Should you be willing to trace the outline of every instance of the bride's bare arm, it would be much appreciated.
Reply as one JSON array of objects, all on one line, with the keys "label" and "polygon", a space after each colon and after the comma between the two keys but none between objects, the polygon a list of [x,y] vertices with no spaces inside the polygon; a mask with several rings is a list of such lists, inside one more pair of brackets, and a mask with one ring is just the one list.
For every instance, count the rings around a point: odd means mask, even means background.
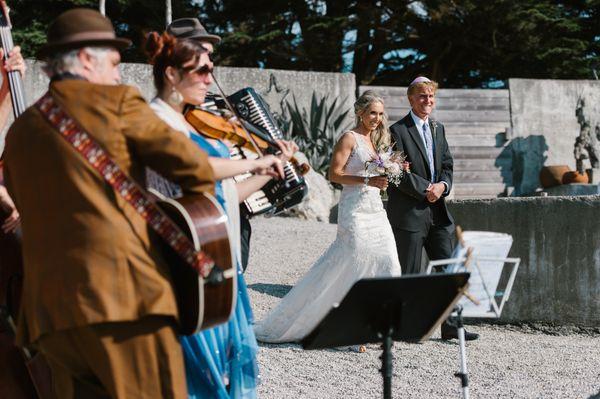
[{"label": "bride's bare arm", "polygon": [[[345,174],[344,168],[355,144],[355,139],[352,134],[346,133],[339,140],[335,145],[329,171],[329,180],[336,183],[347,185],[356,185],[365,184],[365,177],[363,176],[349,175]],[[377,176],[375,177],[370,177],[368,181],[368,185],[382,189],[386,189],[388,181],[386,177],[382,176]]]}]

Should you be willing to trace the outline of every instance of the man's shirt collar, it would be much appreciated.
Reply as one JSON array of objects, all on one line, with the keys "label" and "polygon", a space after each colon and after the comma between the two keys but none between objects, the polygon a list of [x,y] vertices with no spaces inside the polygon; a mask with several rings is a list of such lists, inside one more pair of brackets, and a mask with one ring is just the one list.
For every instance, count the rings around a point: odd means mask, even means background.
[{"label": "man's shirt collar", "polygon": [[429,117],[428,117],[424,120],[419,117],[414,113],[412,109],[411,108],[410,114],[415,124],[419,130],[420,131],[422,131],[423,125],[429,122]]}]

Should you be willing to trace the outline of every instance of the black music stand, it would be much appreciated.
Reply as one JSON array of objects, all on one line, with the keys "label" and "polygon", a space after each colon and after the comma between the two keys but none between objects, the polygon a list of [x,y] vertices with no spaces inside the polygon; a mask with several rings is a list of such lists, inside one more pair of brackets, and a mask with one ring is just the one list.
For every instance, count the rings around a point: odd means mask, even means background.
[{"label": "black music stand", "polygon": [[318,349],[381,342],[383,351],[382,357],[383,393],[385,399],[391,399],[392,358],[391,351],[392,341],[418,342],[426,340],[448,316],[466,288],[470,273],[458,273],[438,275],[410,275],[405,277],[364,279],[356,282],[340,304],[334,304],[332,309],[312,332],[301,341],[303,349]]}]

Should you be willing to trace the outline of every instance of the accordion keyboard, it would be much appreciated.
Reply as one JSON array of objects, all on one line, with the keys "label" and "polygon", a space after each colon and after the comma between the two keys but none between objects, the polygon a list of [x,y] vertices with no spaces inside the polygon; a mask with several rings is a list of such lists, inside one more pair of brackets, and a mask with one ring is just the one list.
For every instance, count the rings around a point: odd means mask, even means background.
[{"label": "accordion keyboard", "polygon": [[[256,215],[268,212],[274,207],[263,190],[259,190],[249,196],[244,201],[244,205],[250,215]],[[230,156],[232,160],[251,159],[259,158],[257,154],[253,152],[245,150],[238,146],[233,146],[230,150]],[[235,182],[240,182],[249,178],[254,174],[247,172],[234,177]]]},{"label": "accordion keyboard", "polygon": [[[266,110],[266,104],[262,104],[262,99],[256,95],[255,96],[253,91],[248,91],[245,95],[240,98],[241,102],[247,109],[247,120],[253,124],[262,128],[267,131],[272,138],[278,140],[283,139],[283,135],[281,131],[274,123],[267,113]],[[284,170],[285,178],[284,176],[286,186],[290,186],[301,183],[301,180],[296,170],[291,162],[286,162],[283,168]]]}]

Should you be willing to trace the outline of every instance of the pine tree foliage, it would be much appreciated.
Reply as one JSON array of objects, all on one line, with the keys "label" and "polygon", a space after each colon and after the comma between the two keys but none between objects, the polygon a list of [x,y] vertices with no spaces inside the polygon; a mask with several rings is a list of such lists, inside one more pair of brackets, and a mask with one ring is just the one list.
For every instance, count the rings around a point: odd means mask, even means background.
[{"label": "pine tree foliage", "polygon": [[[215,57],[219,65],[324,71],[347,71],[355,73],[358,84],[404,85],[418,74],[425,74],[442,83],[444,87],[502,87],[509,77],[591,79],[600,74],[600,0],[347,0],[172,0],[173,18],[197,16],[211,32],[219,33],[224,38]],[[10,0],[15,42],[21,45],[26,56],[33,57],[39,46],[45,42],[45,32],[50,21],[63,11],[74,6],[98,8],[98,0]],[[106,13],[112,20],[119,34],[132,39],[135,45],[123,54],[124,61],[144,62],[145,58],[139,47],[145,32],[164,29],[165,2],[157,0],[106,0]]]}]

